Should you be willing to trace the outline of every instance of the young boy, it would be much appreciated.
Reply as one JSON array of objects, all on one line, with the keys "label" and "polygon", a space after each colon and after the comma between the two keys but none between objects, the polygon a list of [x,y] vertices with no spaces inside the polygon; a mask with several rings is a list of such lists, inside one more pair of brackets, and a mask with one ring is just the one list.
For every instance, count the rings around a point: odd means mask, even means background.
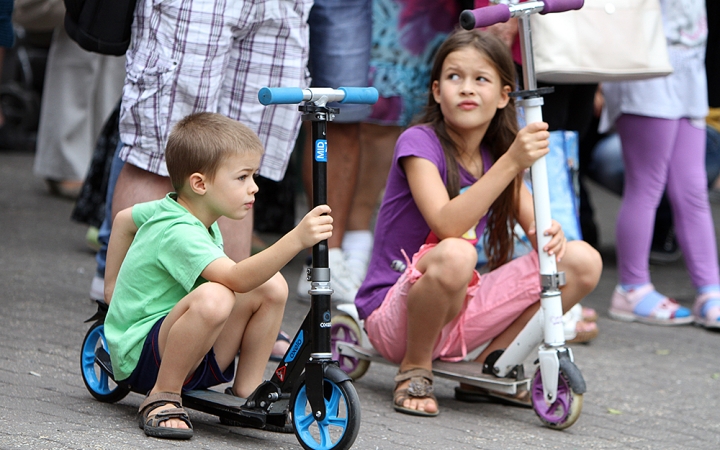
[{"label": "young boy", "polygon": [[[259,139],[250,129],[236,121],[215,113],[198,113],[186,117],[176,124],[169,137],[166,152],[167,168],[175,191],[161,200],[139,204],[120,212],[115,219],[109,246],[105,282],[105,298],[110,307],[105,322],[105,331],[116,380],[129,384],[133,390],[150,393],[139,408],[140,426],[148,436],[177,439],[191,438],[193,431],[187,413],[182,407],[180,393],[182,389],[199,389],[231,381],[235,374],[232,393],[245,398],[259,385],[281,324],[288,288],[279,270],[301,250],[332,236],[332,222],[328,205],[319,206],[310,211],[295,228],[266,250],[236,264],[223,253],[222,240],[216,220],[221,216],[241,220],[252,207],[258,187],[253,180],[264,152]],[[240,350],[237,371],[234,363]]]}]

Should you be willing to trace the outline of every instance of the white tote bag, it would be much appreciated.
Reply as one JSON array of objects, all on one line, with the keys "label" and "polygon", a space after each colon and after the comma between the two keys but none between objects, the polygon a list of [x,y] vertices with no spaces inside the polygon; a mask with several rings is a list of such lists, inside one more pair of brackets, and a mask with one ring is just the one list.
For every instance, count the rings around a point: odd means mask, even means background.
[{"label": "white tote bag", "polygon": [[611,81],[643,79],[667,75],[673,72],[668,57],[667,46],[662,23],[662,16],[659,0],[585,0],[582,9],[553,14],[531,16],[531,27],[536,74],[539,81],[578,84]]}]

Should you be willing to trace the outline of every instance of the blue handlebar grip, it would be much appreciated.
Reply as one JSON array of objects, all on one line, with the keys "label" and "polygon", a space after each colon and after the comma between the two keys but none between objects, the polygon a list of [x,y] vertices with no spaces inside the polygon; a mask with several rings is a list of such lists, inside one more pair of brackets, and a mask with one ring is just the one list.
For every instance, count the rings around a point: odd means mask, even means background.
[{"label": "blue handlebar grip", "polygon": [[378,92],[376,88],[372,87],[339,87],[338,90],[343,91],[345,95],[344,99],[338,103],[345,104],[375,104],[378,99]]},{"label": "blue handlebar grip", "polygon": [[302,88],[294,88],[284,87],[274,88],[262,87],[258,93],[258,98],[261,104],[265,105],[278,104],[296,104],[302,102],[304,94]]}]

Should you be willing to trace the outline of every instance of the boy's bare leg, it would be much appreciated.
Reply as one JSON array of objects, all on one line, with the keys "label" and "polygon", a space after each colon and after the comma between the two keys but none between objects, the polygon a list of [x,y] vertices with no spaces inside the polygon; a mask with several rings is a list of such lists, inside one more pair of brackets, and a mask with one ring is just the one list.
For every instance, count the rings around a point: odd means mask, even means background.
[{"label": "boy's bare leg", "polygon": [[[408,329],[406,354],[400,364],[400,370],[404,371],[414,368],[432,369],[432,354],[434,346],[443,327],[454,319],[461,310],[477,259],[477,255],[470,243],[459,239],[445,239],[421,258],[416,267],[423,275],[410,289],[407,302]],[[438,410],[437,404],[430,398],[411,398],[406,400],[403,406],[432,413]],[[406,388],[410,383],[410,379],[399,384],[398,389]]]},{"label": "boy's bare leg", "polygon": [[[112,206],[113,210],[113,219],[119,211],[139,203],[160,199],[173,190],[169,177],[164,177],[137,167],[129,163],[125,163],[119,175],[114,193]],[[232,260],[237,262],[250,256],[253,221],[252,210],[248,214],[243,220],[233,220],[221,217],[218,221],[224,240],[224,251]]]},{"label": "boy's bare leg", "polygon": [[[219,283],[208,282],[199,286],[176,304],[164,320],[159,331],[158,340],[161,362],[156,382],[150,393],[165,392],[180,393],[185,381],[199,365],[203,357],[213,346],[230,315],[236,302],[234,292]],[[161,426],[181,428],[188,428],[185,423],[177,418],[161,422]],[[149,413],[165,409],[169,405],[162,405]]]},{"label": "boy's bare leg", "polygon": [[252,292],[237,295],[237,301],[228,321],[213,346],[219,367],[225,369],[233,362],[239,347],[240,353],[233,386],[235,395],[245,398],[249,396],[261,382],[274,344],[280,329],[288,293],[287,283],[280,272]]},{"label": "boy's bare leg", "polygon": [[[266,283],[248,294],[236,294],[220,284],[208,282],[198,287],[179,302],[166,317],[159,331],[158,342],[162,360],[156,383],[150,393],[163,392],[179,393],[186,379],[192,375],[206,353],[213,347],[219,368],[223,371],[232,363],[240,348],[241,352],[233,388],[237,395],[247,397],[261,383],[264,371],[281,324],[288,291],[284,278],[278,273]],[[171,419],[161,423],[161,426],[183,428],[188,426],[180,419]],[[150,412],[160,411],[170,405],[163,405]]]}]

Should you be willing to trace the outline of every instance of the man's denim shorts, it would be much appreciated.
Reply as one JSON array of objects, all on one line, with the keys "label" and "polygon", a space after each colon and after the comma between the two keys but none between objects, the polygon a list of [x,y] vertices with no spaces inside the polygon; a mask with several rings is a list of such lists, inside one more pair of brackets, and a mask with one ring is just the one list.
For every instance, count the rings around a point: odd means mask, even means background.
[{"label": "man's denim shorts", "polygon": [[[367,87],[371,44],[372,20],[372,0],[316,0],[311,10],[308,22],[310,33],[310,50],[308,67],[312,78],[311,86],[335,88],[344,87]],[[330,106],[340,107],[340,113],[335,117],[334,122],[351,123],[363,121],[371,112],[371,105],[339,104],[331,102]]]}]

